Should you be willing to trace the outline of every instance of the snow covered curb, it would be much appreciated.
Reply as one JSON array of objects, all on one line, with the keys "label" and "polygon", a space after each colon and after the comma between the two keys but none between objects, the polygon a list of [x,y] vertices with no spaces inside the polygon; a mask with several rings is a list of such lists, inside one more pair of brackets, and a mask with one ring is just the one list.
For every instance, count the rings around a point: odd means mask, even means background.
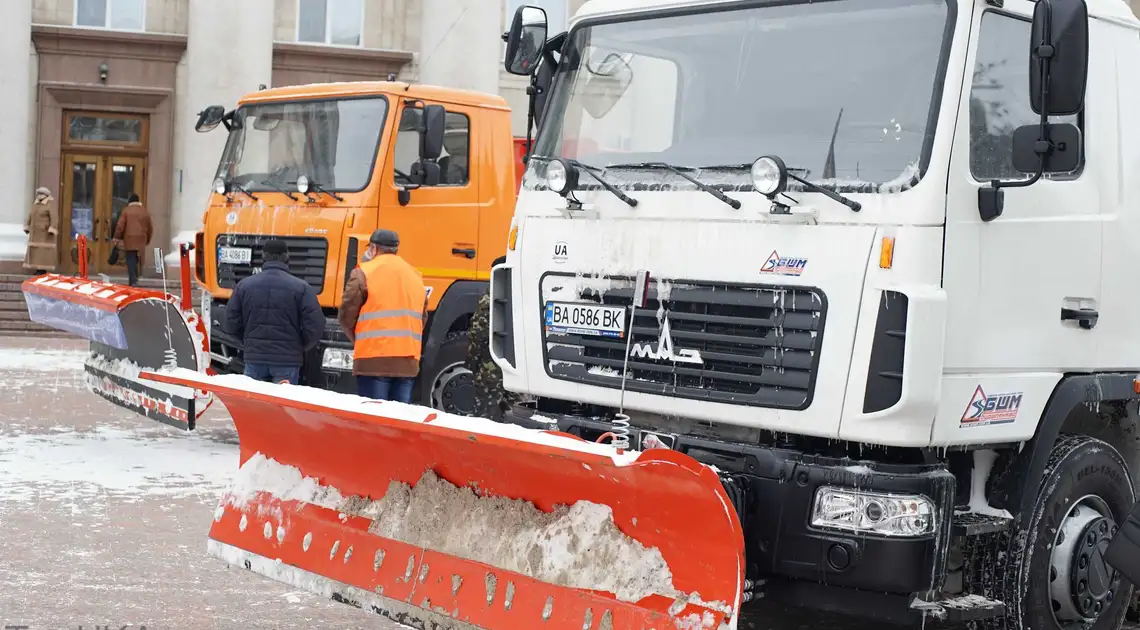
[{"label": "snow covered curb", "polygon": [[283,465],[258,453],[241,466],[233,487],[221,502],[244,510],[257,492],[266,492],[284,501],[299,501],[373,520],[369,530],[377,535],[528,576],[555,585],[612,592],[620,601],[636,602],[656,593],[671,598],[683,597],[672,585],[672,575],[659,550],[646,547],[617,530],[610,507],[585,501],[544,514],[529,502],[495,497],[479,497],[469,488],[455,487],[428,470],[414,487],[393,480],[383,498],[373,501],[360,496],[344,497],[334,488],[322,486],[316,479],[303,477],[295,467]]},{"label": "snow covered curb", "polygon": [[390,401],[377,401],[358,396],[293,385],[261,382],[242,375],[228,374],[210,376],[184,369],[166,372],[172,376],[195,380],[203,385],[215,384],[230,388],[344,411],[422,424],[434,415],[430,425],[475,433],[609,457],[618,466],[627,466],[636,461],[641,452],[631,450],[620,454],[609,444],[598,444],[486,419],[452,415],[425,407]]}]

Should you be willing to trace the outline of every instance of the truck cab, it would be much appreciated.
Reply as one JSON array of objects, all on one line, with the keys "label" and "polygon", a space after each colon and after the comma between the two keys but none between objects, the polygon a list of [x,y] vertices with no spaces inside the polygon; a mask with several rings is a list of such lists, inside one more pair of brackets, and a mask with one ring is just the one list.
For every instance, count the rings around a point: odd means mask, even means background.
[{"label": "truck cab", "polygon": [[351,344],[337,325],[336,315],[347,279],[376,228],[395,230],[401,237],[400,255],[422,272],[428,291],[430,317],[425,335],[417,402],[462,414],[470,404],[470,374],[464,366],[468,326],[479,299],[486,292],[491,262],[502,256],[516,192],[515,147],[511,137],[509,107],[502,97],[460,90],[393,82],[353,82],[274,88],[247,94],[231,112],[219,105],[204,109],[196,129],[207,133],[222,123],[229,133],[195,246],[197,280],[207,289],[212,363],[218,372],[242,372],[242,342],[224,332],[226,302],[237,282],[260,271],[262,244],[275,237],[287,243],[291,273],[311,284],[328,319],[325,337],[307,359],[302,371],[302,384],[355,394]]},{"label": "truck cab", "polygon": [[[571,21],[518,199],[508,254],[492,273],[491,352],[508,390],[535,397],[510,411],[507,421],[625,445],[680,450],[716,469],[745,529],[747,577],[783,602],[908,622],[927,617],[991,621],[1004,627],[1120,627],[1133,588],[1102,561],[1103,546],[1135,500],[1140,458],[1136,443],[1140,338],[1131,270],[1140,264],[1140,166],[1140,88],[1133,69],[1140,60],[1140,22],[1120,0],[857,0],[769,3],[729,1],[589,0]],[[547,24],[541,7],[520,7],[507,44],[506,70],[525,75],[538,57]]]}]

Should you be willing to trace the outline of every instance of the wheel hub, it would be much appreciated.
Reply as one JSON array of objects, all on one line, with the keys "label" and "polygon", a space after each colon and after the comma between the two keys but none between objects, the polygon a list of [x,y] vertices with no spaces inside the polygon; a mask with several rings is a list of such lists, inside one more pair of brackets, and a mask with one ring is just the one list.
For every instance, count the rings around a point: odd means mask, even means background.
[{"label": "wheel hub", "polygon": [[438,410],[457,415],[472,415],[474,411],[474,391],[473,374],[465,367],[464,363],[455,363],[446,367],[440,372],[432,386],[431,399],[432,407]]},{"label": "wheel hub", "polygon": [[1098,497],[1085,497],[1070,508],[1057,533],[1051,553],[1050,590],[1054,615],[1058,622],[1090,622],[1095,620],[1112,602],[1120,587],[1120,575],[1105,562],[1104,553],[1117,528],[1104,501]]}]

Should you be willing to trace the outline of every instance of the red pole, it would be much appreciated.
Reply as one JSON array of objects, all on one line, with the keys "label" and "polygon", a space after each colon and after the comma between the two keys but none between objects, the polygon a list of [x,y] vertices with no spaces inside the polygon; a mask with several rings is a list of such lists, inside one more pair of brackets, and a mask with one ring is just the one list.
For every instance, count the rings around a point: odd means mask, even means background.
[{"label": "red pole", "polygon": [[78,237],[77,249],[78,257],[78,264],[79,274],[82,279],[87,280],[88,278],[88,261],[87,257],[88,251],[87,239],[85,235],[80,234]]},{"label": "red pole", "polygon": [[190,244],[182,243],[180,246],[180,265],[181,295],[182,307],[185,312],[193,311],[190,260],[189,253],[191,248]]}]

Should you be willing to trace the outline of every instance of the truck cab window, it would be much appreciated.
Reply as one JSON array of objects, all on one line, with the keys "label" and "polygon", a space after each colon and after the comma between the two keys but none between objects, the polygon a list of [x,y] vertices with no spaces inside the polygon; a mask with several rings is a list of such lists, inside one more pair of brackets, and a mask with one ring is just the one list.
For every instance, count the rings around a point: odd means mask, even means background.
[{"label": "truck cab window", "polygon": [[[469,170],[470,120],[465,114],[448,111],[445,117],[445,130],[442,154],[438,162],[441,167],[441,186],[464,186],[469,182],[470,176]],[[395,165],[395,178],[398,183],[406,180],[407,175],[419,158],[420,132],[422,110],[418,108],[404,109],[397,137],[394,157]]]},{"label": "truck cab window", "polygon": [[[1025,179],[1030,176],[1014,169],[1012,161],[1012,141],[1014,130],[1019,126],[1039,123],[1039,115],[1033,112],[1030,106],[1027,56],[1031,26],[1031,21],[988,10],[982,17],[970,98],[970,166],[972,175],[979,181]],[[1050,117],[1050,122],[1084,123],[1076,116]],[[1083,162],[1074,173],[1046,175],[1055,178],[1071,178],[1078,175],[1083,166]]]}]

